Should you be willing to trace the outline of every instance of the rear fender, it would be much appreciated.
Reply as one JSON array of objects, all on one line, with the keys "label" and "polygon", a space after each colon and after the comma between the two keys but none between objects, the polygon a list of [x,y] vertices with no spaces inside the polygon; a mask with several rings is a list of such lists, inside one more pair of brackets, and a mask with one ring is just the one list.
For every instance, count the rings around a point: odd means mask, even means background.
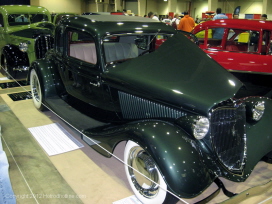
[{"label": "rear fender", "polygon": [[[210,175],[208,168],[202,163],[203,159],[199,151],[198,150],[197,143],[190,139],[189,140],[188,134],[178,127],[172,124],[161,121],[145,121],[142,122],[126,124],[125,126],[112,128],[111,127],[92,129],[84,131],[83,139],[88,143],[86,137],[89,137],[100,142],[99,145],[111,152],[113,152],[114,147],[122,140],[131,140],[137,143],[151,155],[157,166],[164,177],[170,191],[171,191],[180,197],[189,198],[194,197],[203,192],[213,181],[212,175]],[[92,148],[93,148],[105,156],[109,156],[107,152],[97,145],[93,145]]]},{"label": "rear fender", "polygon": [[58,93],[61,93],[64,89],[63,83],[62,82],[57,71],[57,67],[53,61],[42,59],[40,59],[35,61],[31,64],[27,79],[28,83],[30,80],[30,74],[32,69],[35,69],[38,76],[39,76],[42,89],[42,93],[45,98],[46,98],[58,95]]}]

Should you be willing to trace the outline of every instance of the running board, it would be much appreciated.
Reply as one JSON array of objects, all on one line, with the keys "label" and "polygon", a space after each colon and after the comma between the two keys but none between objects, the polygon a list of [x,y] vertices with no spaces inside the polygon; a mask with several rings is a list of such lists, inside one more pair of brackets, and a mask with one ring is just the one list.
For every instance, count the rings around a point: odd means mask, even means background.
[{"label": "running board", "polygon": [[48,98],[46,98],[45,101],[46,106],[51,107],[54,111],[50,110],[59,116],[64,122],[65,122],[72,127],[82,132],[83,130],[97,127],[107,125],[107,123],[104,123],[91,118],[83,114],[77,110],[73,108],[63,100],[60,98],[56,96]]}]

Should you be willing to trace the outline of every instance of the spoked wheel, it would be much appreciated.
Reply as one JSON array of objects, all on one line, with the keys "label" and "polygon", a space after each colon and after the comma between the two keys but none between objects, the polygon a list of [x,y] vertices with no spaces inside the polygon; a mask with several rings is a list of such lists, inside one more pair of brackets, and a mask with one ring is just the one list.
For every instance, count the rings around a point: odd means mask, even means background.
[{"label": "spoked wheel", "polygon": [[[162,177],[162,176],[152,158],[145,150],[133,141],[128,141],[126,145],[124,153],[125,169],[128,181],[133,191],[136,196],[142,203],[147,204],[160,204],[164,203],[171,204],[175,203],[179,200],[177,198],[167,192],[167,185]],[[130,166],[134,168],[130,168]],[[137,171],[133,170],[136,169]],[[136,172],[139,171],[140,173]]]},{"label": "spoked wheel", "polygon": [[43,97],[41,89],[40,81],[35,69],[32,69],[30,75],[30,84],[32,97],[34,105],[37,109],[43,111],[45,108],[43,104],[42,105],[43,99]]},{"label": "spoked wheel", "polygon": [[3,74],[5,74],[9,80],[10,79],[17,77],[16,76],[16,75],[12,68],[11,67],[8,63],[7,59],[5,55],[2,55],[1,60],[1,69],[3,69]]}]

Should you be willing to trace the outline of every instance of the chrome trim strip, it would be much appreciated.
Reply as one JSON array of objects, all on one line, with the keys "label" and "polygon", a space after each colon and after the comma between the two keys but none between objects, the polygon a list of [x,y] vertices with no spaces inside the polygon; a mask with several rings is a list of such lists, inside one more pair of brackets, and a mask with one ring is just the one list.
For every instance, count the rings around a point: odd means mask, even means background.
[{"label": "chrome trim strip", "polygon": [[17,66],[13,68],[13,71],[28,71],[29,69],[29,67],[27,66]]}]

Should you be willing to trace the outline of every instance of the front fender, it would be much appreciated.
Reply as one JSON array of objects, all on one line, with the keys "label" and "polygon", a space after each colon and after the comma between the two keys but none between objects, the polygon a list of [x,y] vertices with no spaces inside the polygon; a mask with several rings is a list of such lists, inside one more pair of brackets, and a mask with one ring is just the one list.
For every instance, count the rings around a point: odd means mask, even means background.
[{"label": "front fender", "polygon": [[12,45],[7,45],[3,47],[2,52],[5,56],[9,65],[12,66],[16,66],[20,65],[25,66],[29,66],[29,62],[28,55],[26,52],[23,52],[19,50],[18,46]]},{"label": "front fender", "polygon": [[270,128],[272,123],[272,100],[268,98],[262,97],[250,97],[246,99],[245,98],[245,102],[252,103],[254,103],[258,101],[264,101],[265,105],[265,109],[264,114],[260,121],[256,122],[248,122],[246,132],[247,130],[247,160],[243,177],[246,179],[250,174],[253,170],[255,166],[261,159],[263,157],[267,154],[272,151],[272,129]]},{"label": "front fender", "polygon": [[[127,124],[121,127],[110,127],[85,130],[84,135],[99,141],[99,145],[112,152],[114,147],[122,140],[131,140],[137,143],[147,151],[151,155],[160,171],[164,177],[166,182],[169,187],[169,190],[180,197],[189,198],[194,197],[203,192],[213,181],[212,175],[210,175],[209,170],[202,162],[202,157],[198,149],[198,145],[192,140],[188,136],[183,130],[173,124],[161,121],[146,121],[142,122]],[[101,147],[94,145],[93,148],[103,154]],[[86,138],[82,137],[86,142]]]}]

